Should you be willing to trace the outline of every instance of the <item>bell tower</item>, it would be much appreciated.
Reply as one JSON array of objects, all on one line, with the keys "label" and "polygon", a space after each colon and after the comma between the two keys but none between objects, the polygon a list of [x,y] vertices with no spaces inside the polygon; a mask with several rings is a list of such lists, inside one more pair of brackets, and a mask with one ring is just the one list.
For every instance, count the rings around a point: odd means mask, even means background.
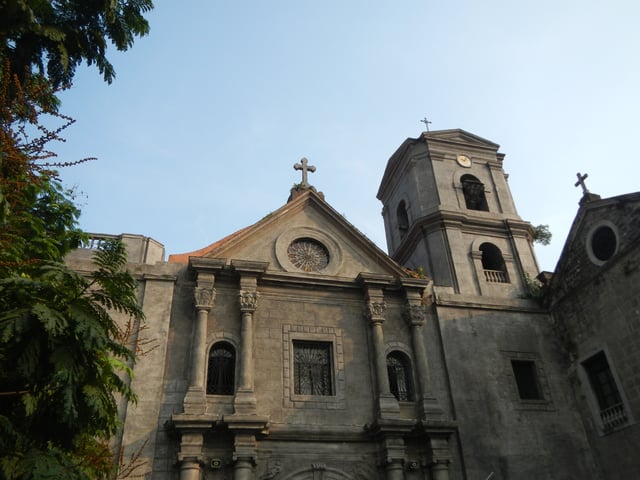
[{"label": "bell tower", "polygon": [[418,137],[405,140],[388,161],[377,197],[382,202],[388,252],[396,261],[413,270],[423,269],[425,274],[433,278],[435,286],[450,287],[451,293],[499,297],[519,297],[527,290],[525,273],[532,278],[539,272],[532,246],[533,228],[517,214],[503,168],[504,154],[498,152],[499,145],[463,130],[448,130],[424,132]]}]

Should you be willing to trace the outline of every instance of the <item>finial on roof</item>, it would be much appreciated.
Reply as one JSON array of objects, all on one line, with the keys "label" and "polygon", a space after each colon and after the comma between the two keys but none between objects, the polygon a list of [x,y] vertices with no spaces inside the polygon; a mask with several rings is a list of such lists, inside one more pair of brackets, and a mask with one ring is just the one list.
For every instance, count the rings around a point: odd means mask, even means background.
[{"label": "finial on roof", "polygon": [[576,187],[581,186],[582,188],[584,196],[585,195],[590,193],[585,183],[586,178],[588,178],[588,174],[581,175],[579,171],[576,175],[578,179],[574,186]]},{"label": "finial on roof", "polygon": [[308,178],[308,172],[315,172],[316,168],[317,167],[308,165],[308,158],[303,157],[299,163],[294,164],[293,168],[296,170],[302,170],[302,181],[300,186],[305,187],[309,187]]},{"label": "finial on roof", "polygon": [[425,117],[419,121],[423,123],[424,123],[426,127],[426,131],[429,132],[429,124],[433,123],[430,121]]},{"label": "finial on roof", "polygon": [[293,165],[294,170],[302,170],[302,182],[298,184],[294,184],[293,188],[291,190],[288,202],[300,196],[304,192],[308,190],[315,192],[323,199],[325,198],[322,192],[318,192],[315,188],[308,183],[308,172],[312,173],[316,171],[316,167],[308,164],[308,159],[304,157],[300,161],[300,162]]},{"label": "finial on roof", "polygon": [[574,186],[576,187],[581,186],[583,193],[583,195],[579,203],[582,205],[583,203],[595,200],[599,200],[601,197],[596,194],[592,194],[588,189],[585,182],[586,178],[588,178],[588,174],[582,175],[579,171],[576,175],[578,179]]}]

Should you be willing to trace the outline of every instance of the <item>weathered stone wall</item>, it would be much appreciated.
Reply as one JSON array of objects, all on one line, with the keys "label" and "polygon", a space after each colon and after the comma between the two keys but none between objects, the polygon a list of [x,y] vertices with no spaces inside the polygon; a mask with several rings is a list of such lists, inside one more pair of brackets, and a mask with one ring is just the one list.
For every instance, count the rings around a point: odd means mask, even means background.
[{"label": "weathered stone wall", "polygon": [[[468,478],[487,478],[493,471],[493,479],[567,479],[598,478],[562,362],[563,358],[554,337],[548,315],[541,311],[527,311],[524,301],[520,309],[504,305],[499,309],[491,309],[468,305],[463,308],[441,305],[437,307],[438,320],[442,331],[443,345],[452,393],[452,405],[459,428],[462,454]],[[539,386],[544,397],[540,400],[522,400],[519,395],[510,360],[532,360],[536,364]]]},{"label": "weathered stone wall", "polygon": [[[579,408],[604,479],[631,478],[640,477],[640,463],[637,459],[637,447],[640,443],[640,428],[636,423],[640,413],[640,232],[636,220],[640,212],[639,204],[609,200],[598,202],[604,206],[585,213],[579,228],[565,253],[561,278],[553,297],[553,316],[567,352],[568,370],[574,386]],[[599,417],[600,410],[582,363],[600,351],[604,352],[623,400],[627,422],[618,428],[606,432]],[[589,233],[605,219],[615,226],[619,243],[617,253],[605,264],[593,263],[588,254]]]}]

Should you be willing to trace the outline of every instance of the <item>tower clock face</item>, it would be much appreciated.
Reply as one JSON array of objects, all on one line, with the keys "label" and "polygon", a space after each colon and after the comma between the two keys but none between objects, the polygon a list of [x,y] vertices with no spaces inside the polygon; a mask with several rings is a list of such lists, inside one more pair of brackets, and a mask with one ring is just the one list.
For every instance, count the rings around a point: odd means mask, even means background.
[{"label": "tower clock face", "polygon": [[457,156],[457,161],[460,166],[467,168],[471,167],[471,161],[470,157],[466,155],[461,154]]}]

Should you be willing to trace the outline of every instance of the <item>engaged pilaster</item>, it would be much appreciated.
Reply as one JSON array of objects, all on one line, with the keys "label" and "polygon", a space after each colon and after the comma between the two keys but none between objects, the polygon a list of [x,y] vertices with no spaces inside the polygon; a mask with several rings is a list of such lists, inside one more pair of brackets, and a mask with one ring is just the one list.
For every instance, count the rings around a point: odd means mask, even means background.
[{"label": "engaged pilaster", "polygon": [[206,413],[206,401],[205,386],[207,322],[209,313],[214,304],[216,293],[214,287],[215,277],[213,273],[200,272],[197,276],[197,282],[194,292],[194,300],[196,311],[196,320],[193,329],[191,356],[190,383],[188,390],[185,396],[183,409],[185,413],[202,414]]},{"label": "engaged pilaster", "polygon": [[240,358],[239,385],[234,400],[234,413],[239,414],[256,414],[256,400],[254,390],[254,377],[255,373],[254,360],[254,314],[257,308],[259,295],[257,291],[257,278],[266,271],[268,264],[263,262],[253,262],[237,260],[232,260],[232,266],[240,275],[240,289],[238,297],[241,314],[241,335]]},{"label": "engaged pilaster", "polygon": [[387,372],[384,342],[383,324],[385,320],[386,304],[384,300],[383,286],[389,284],[391,278],[383,277],[376,277],[364,274],[360,274],[358,278],[364,286],[366,307],[365,310],[365,316],[369,320],[372,334],[378,400],[377,405],[379,418],[390,418],[397,417],[400,411],[398,402],[391,392]]},{"label": "engaged pilaster", "polygon": [[431,472],[431,477],[434,480],[449,480],[449,466],[451,462],[451,457],[449,443],[450,433],[436,434],[431,433],[429,439],[429,443],[428,443],[430,459],[429,463]]},{"label": "engaged pilaster", "polygon": [[433,395],[425,342],[424,329],[426,315],[423,303],[423,296],[424,285],[411,285],[407,282],[403,282],[407,302],[404,314],[406,320],[409,325],[411,332],[412,345],[416,366],[416,370],[420,395],[420,405],[422,418],[426,420],[432,419],[437,420],[441,420],[444,412]]},{"label": "engaged pilaster", "polygon": [[404,480],[404,475],[405,449],[405,444],[403,438],[398,436],[387,437],[383,442],[385,476],[386,480]]}]

